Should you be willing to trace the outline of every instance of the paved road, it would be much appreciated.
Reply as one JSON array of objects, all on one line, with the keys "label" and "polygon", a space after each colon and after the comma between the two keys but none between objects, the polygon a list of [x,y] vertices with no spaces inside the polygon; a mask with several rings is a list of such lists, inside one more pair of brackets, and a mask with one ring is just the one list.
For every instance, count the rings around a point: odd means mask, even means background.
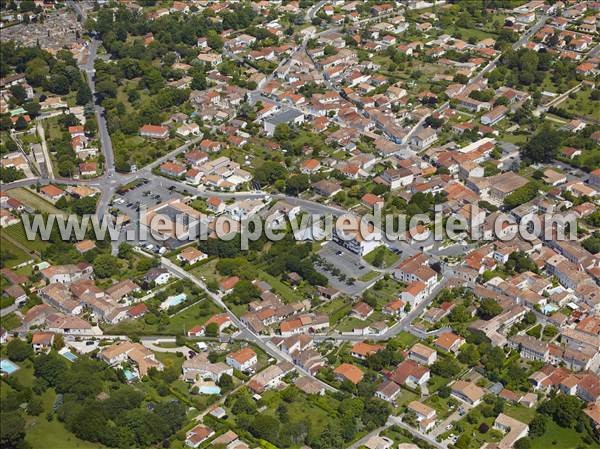
[{"label": "paved road", "polygon": [[161,343],[174,343],[177,339],[174,337],[144,337],[140,339],[140,343],[144,346],[153,351],[158,352],[171,353],[175,353],[179,352],[183,354],[187,358],[189,358],[190,348],[185,346],[177,347],[162,347],[158,345]]},{"label": "paved road", "polygon": [[448,330],[446,327],[432,332],[427,333],[415,327],[411,324],[416,317],[420,316],[433,300],[440,290],[444,288],[446,284],[446,279],[442,279],[431,292],[426,299],[421,302],[418,306],[414,308],[395,324],[384,333],[379,335],[344,335],[333,333],[329,335],[319,335],[314,337],[315,341],[335,340],[336,341],[356,341],[371,340],[380,341],[392,338],[402,332],[408,332],[422,339],[431,336],[435,336]]},{"label": "paved road", "polygon": [[582,88],[583,84],[579,82],[579,84],[559,95],[544,105],[540,105],[535,109],[534,114],[538,115],[543,112],[545,112],[550,108],[558,105],[568,98],[570,94],[578,91]]},{"label": "paved road", "polygon": [[410,426],[403,422],[400,417],[395,416],[391,416],[388,421],[388,426],[397,425],[402,428],[408,431],[415,436],[424,440],[433,446],[438,449],[446,449],[446,446],[442,444],[437,442],[435,439],[428,435],[423,433],[416,429]]},{"label": "paved road", "polygon": [[38,122],[37,127],[37,132],[39,136],[41,141],[41,145],[45,163],[46,169],[49,179],[54,179],[55,177],[51,160],[47,146],[47,142],[46,140],[44,127],[43,127],[41,122]]},{"label": "paved road", "polygon": [[17,304],[11,304],[13,305],[0,309],[0,317],[3,317],[12,313],[19,309],[18,308]]},{"label": "paved road", "polygon": [[[170,260],[165,258],[161,258],[161,262],[162,266],[178,277],[186,278],[205,291],[205,292],[211,300],[227,313],[231,320],[240,330],[240,337],[255,344],[268,354],[278,360],[293,363],[293,361],[289,355],[280,350],[271,343],[262,339],[248,328],[228,307],[223,301],[221,297],[209,290],[203,282],[195,276],[174,264]],[[302,367],[295,365],[296,370],[302,374],[312,378],[320,383],[325,388],[329,391],[337,391],[337,390],[314,376]]]},{"label": "paved road", "polygon": [[150,172],[156,167],[157,167],[163,163],[174,158],[181,153],[185,151],[192,146],[199,142],[203,139],[203,135],[201,132],[200,135],[193,138],[174,150],[159,158],[147,165],[137,172],[138,177],[140,172]]},{"label": "paved road", "polygon": [[444,420],[436,425],[430,432],[429,434],[433,439],[451,429],[447,429],[448,425],[450,425],[462,419],[459,409],[461,408],[465,409],[465,415],[471,407],[465,403],[461,402],[455,411]]}]

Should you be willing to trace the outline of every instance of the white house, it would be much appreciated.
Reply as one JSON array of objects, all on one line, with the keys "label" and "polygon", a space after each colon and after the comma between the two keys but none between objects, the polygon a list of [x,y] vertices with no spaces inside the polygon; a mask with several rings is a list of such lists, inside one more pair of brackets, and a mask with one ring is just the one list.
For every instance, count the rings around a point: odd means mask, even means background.
[{"label": "white house", "polygon": [[246,347],[235,352],[228,354],[226,358],[226,363],[230,366],[239,371],[243,372],[247,372],[252,370],[257,363],[257,354],[250,347]]}]

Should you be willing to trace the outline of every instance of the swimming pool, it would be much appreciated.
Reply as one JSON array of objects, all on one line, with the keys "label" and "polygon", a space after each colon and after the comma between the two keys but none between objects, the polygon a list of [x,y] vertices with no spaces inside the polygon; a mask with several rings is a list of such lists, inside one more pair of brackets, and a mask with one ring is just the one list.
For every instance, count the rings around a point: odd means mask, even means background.
[{"label": "swimming pool", "polygon": [[4,359],[0,360],[0,371],[3,373],[9,374],[9,375],[13,373],[19,369],[19,366],[7,359]]},{"label": "swimming pool", "polygon": [[545,304],[541,309],[544,314],[549,314],[554,312],[559,309],[558,306],[557,306],[553,304]]},{"label": "swimming pool", "polygon": [[62,350],[64,351],[59,351],[60,354],[68,360],[72,362],[76,361],[78,358],[76,355],[71,352],[67,350]]},{"label": "swimming pool", "polygon": [[166,300],[161,303],[160,307],[162,310],[166,310],[171,307],[176,306],[182,303],[187,299],[187,295],[184,293],[180,293],[180,294],[173,296],[168,297]]},{"label": "swimming pool", "polygon": [[216,386],[204,385],[199,387],[199,392],[203,394],[212,395],[216,395],[220,394],[221,390],[220,387]]},{"label": "swimming pool", "polygon": [[128,369],[124,369],[123,372],[128,382],[130,382],[138,378],[138,375],[134,372]]}]

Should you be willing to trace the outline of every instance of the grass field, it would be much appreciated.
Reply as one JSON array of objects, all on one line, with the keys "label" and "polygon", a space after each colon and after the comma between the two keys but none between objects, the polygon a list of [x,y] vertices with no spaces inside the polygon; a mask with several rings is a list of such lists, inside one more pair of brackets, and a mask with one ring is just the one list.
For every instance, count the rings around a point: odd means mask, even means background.
[{"label": "grass field", "polygon": [[391,250],[384,246],[381,246],[373,251],[372,251],[363,258],[366,262],[379,268],[385,268],[389,267],[393,265],[399,260],[399,256],[392,252]]},{"label": "grass field", "polygon": [[0,236],[0,243],[3,249],[7,251],[11,257],[7,258],[4,262],[6,266],[11,267],[18,265],[27,261],[32,258],[23,250],[15,245],[10,241],[3,236]]},{"label": "grass field", "polygon": [[21,321],[18,316],[14,313],[10,313],[10,314],[0,318],[0,326],[9,331],[21,325]]},{"label": "grass field", "polygon": [[359,280],[363,282],[367,282],[371,281],[379,276],[380,273],[376,271],[370,271],[368,272],[359,278]]},{"label": "grass field", "polygon": [[590,99],[590,96],[592,91],[587,89],[581,89],[576,94],[576,99],[569,98],[562,103],[558,107],[574,114],[588,117],[594,120],[600,120],[600,101],[594,101]]},{"label": "grass field", "polygon": [[402,332],[391,339],[396,342],[404,349],[406,349],[410,347],[419,340],[418,339],[418,338],[411,334],[407,332]]},{"label": "grass field", "polygon": [[351,301],[347,298],[339,297],[322,305],[318,310],[320,313],[324,313],[328,315],[330,319],[330,325],[333,326],[339,321],[350,313],[351,309]]},{"label": "grass field", "polygon": [[[25,440],[31,449],[100,449],[106,447],[102,445],[84,441],[77,438],[65,429],[64,425],[55,417],[52,421],[47,421],[47,415],[52,409],[56,396],[54,389],[48,389],[43,393],[41,397],[44,408],[43,412],[38,416],[33,416],[25,415],[26,425],[26,435]],[[18,364],[21,368],[12,375],[22,385],[29,387],[33,385],[34,380],[32,364],[29,360]],[[7,383],[1,381],[0,386],[1,397],[4,397],[11,388]]]},{"label": "grass field", "polygon": [[32,191],[25,188],[20,188],[11,190],[11,196],[15,198],[25,204],[41,212],[48,213],[60,214],[66,216],[66,213],[57,208],[52,204],[41,197]]},{"label": "grass field", "polygon": [[479,41],[488,38],[495,38],[497,35],[481,30],[470,28],[460,28],[460,27],[456,29],[461,35],[463,40],[467,40],[472,37],[473,37]]},{"label": "grass field", "polygon": [[39,235],[33,240],[28,240],[25,231],[23,223],[19,223],[5,228],[4,227],[3,232],[22,245],[34,251],[41,252],[47,248],[51,243],[44,241],[40,239]]},{"label": "grass field", "polygon": [[[303,393],[299,393],[293,397],[293,401],[285,403],[290,418],[290,422],[304,422],[309,423],[310,434],[309,438],[317,437],[321,434],[329,423],[339,419],[336,411],[340,403],[330,395],[311,397]],[[280,404],[284,403],[279,392],[272,390],[268,390],[262,396],[262,401],[266,405],[266,409],[261,413],[273,416],[277,416],[277,410]],[[228,420],[234,427],[236,426],[235,417],[230,412]],[[291,446],[293,448],[300,448],[304,443],[299,443]]]},{"label": "grass field", "polygon": [[[26,432],[26,440],[32,449],[98,449],[105,448],[106,446],[81,440],[77,438],[65,428],[63,424],[56,418],[49,422],[46,418],[46,414],[43,413],[35,417],[27,417]],[[48,390],[44,395],[45,411],[51,409],[52,404],[56,395],[52,390]]]},{"label": "grass field", "polygon": [[505,414],[521,421],[527,424],[532,420],[535,415],[535,408],[529,408],[521,406],[513,405],[507,405],[504,410],[504,414]]},{"label": "grass field", "polygon": [[566,429],[559,426],[551,420],[548,420],[546,427],[546,431],[542,436],[532,439],[532,449],[566,448],[575,448],[582,443],[581,435],[573,429]]},{"label": "grass field", "polygon": [[184,335],[187,330],[198,324],[202,324],[208,320],[211,316],[220,312],[220,309],[211,301],[205,299],[198,302],[182,312],[168,319],[167,323],[163,325],[159,323],[147,324],[144,318],[133,320],[128,320],[106,328],[105,332],[111,334],[146,335],[154,334],[175,335]]},{"label": "grass field", "polygon": [[277,278],[261,270],[260,270],[258,274],[258,278],[270,284],[276,294],[280,296],[284,303],[289,303],[301,301],[303,299],[301,295],[290,287]]}]

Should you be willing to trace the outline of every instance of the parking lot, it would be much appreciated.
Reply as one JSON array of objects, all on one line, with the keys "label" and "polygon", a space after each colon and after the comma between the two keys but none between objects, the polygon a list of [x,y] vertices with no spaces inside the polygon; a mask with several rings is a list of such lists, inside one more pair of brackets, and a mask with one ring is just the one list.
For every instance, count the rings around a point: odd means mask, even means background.
[{"label": "parking lot", "polygon": [[[320,266],[316,266],[317,271],[325,275],[328,279],[331,286],[351,296],[355,296],[359,295],[367,288],[376,281],[377,277],[371,279],[367,282],[360,281],[359,279],[371,271],[363,262],[359,256],[347,250],[334,242],[328,242],[321,247],[317,254],[325,261],[341,271],[347,278],[341,281],[339,277],[334,275]],[[355,281],[349,285],[347,280],[353,278]]]},{"label": "parking lot", "polygon": [[[156,241],[148,234],[147,240],[143,242],[137,242],[139,226],[139,218],[140,208],[144,207],[149,208],[166,201],[176,198],[181,198],[183,195],[175,190],[169,183],[165,183],[160,179],[142,177],[120,188],[112,199],[110,207],[129,217],[130,221],[124,228],[129,234],[121,233],[120,241],[129,241],[129,243],[139,243],[142,245],[151,244],[158,249],[162,246],[162,242]],[[135,236],[134,242],[129,238],[133,235]]]},{"label": "parking lot", "polygon": [[322,246],[318,253],[319,256],[339,269],[348,277],[358,279],[367,274],[370,270],[364,263],[358,254],[353,253],[334,242],[329,242]]}]

